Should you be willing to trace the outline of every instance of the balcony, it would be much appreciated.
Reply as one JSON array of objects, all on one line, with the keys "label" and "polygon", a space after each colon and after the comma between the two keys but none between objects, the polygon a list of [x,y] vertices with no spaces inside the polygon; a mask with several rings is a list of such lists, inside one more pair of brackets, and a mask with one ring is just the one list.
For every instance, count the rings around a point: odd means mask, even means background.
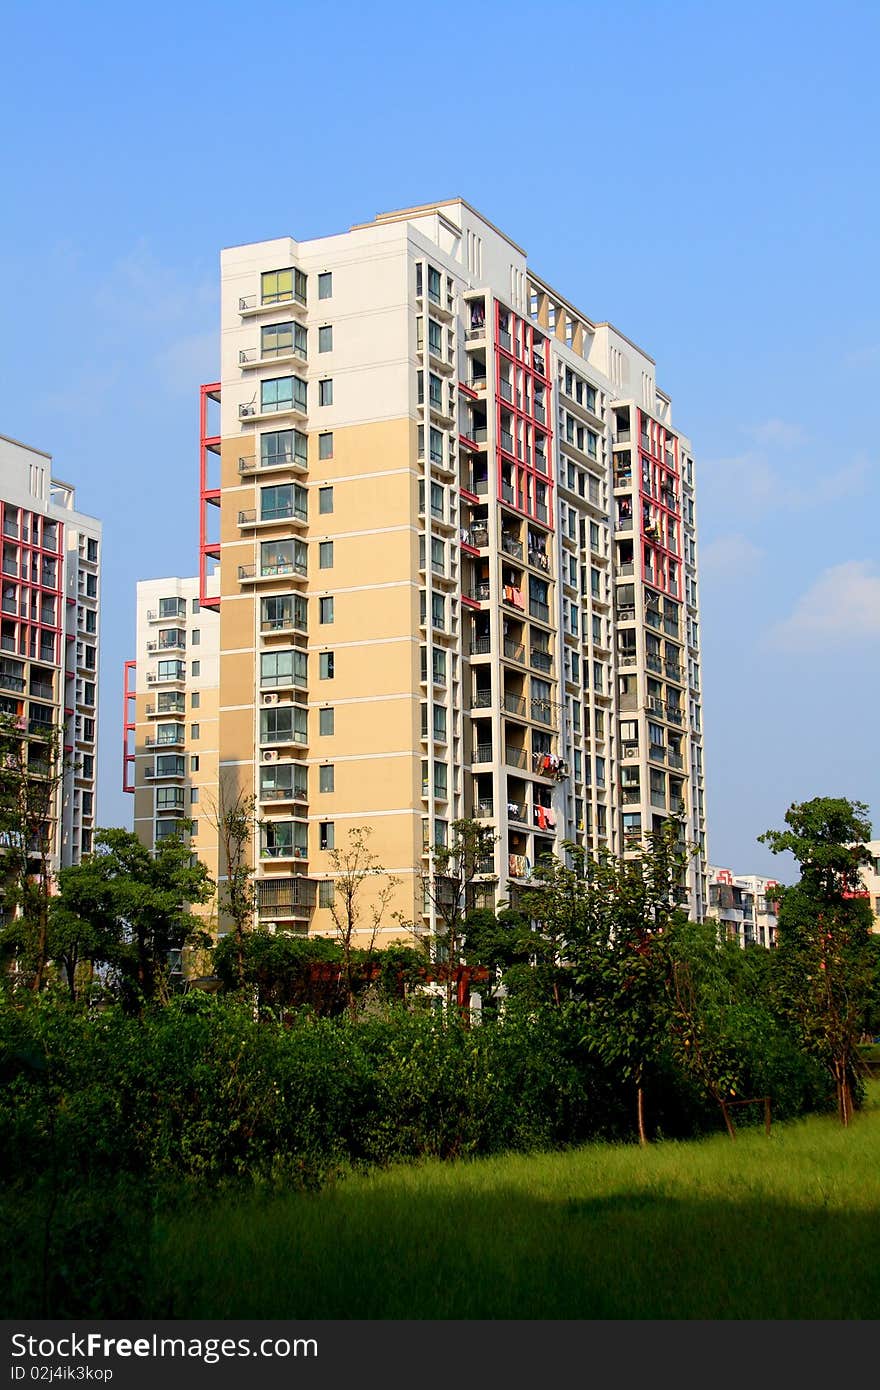
[{"label": "balcony", "polygon": [[526,701],[524,697],[509,692],[505,692],[503,702],[503,708],[506,713],[522,719],[526,718]]},{"label": "balcony", "polygon": [[499,346],[508,352],[512,352],[512,338],[510,332],[499,327],[498,336],[498,342]]},{"label": "balcony", "polygon": [[553,711],[554,707],[553,703],[545,700],[532,699],[531,704],[531,717],[534,721],[542,723],[549,726],[553,721]]},{"label": "balcony", "polygon": [[491,637],[488,635],[472,638],[470,645],[470,651],[471,655],[487,655],[491,653]]},{"label": "balcony", "polygon": [[243,583],[257,583],[263,580],[276,580],[281,577],[289,577],[295,580],[307,580],[307,570],[305,566],[283,563],[272,565],[264,565],[259,568],[255,565],[239,565],[238,570],[239,581]]},{"label": "balcony", "polygon": [[255,401],[240,404],[238,411],[239,420],[248,423],[263,423],[293,416],[300,419],[306,419],[308,414],[306,402],[292,400],[292,399],[267,410]]},{"label": "balcony", "polygon": [[261,859],[270,860],[275,862],[301,860],[307,860],[309,856],[306,847],[290,844],[262,845],[260,852]]},{"label": "balcony", "polygon": [[178,748],[184,746],[185,742],[185,736],[183,730],[178,734],[173,736],[165,735],[155,736],[151,735],[144,738],[144,745],[148,748]]},{"label": "balcony", "polygon": [[183,684],[185,681],[185,670],[179,669],[176,673],[170,673],[148,672],[146,678],[148,684]]},{"label": "balcony", "polygon": [[264,313],[277,311],[281,309],[289,309],[298,314],[305,314],[307,306],[305,297],[292,292],[271,296],[264,300],[258,293],[239,297],[239,314],[244,318],[249,318]]},{"label": "balcony", "polygon": [[491,763],[494,759],[492,743],[478,743],[474,749],[474,762],[479,763]]},{"label": "balcony", "polygon": [[667,760],[670,767],[677,769],[682,769],[684,765],[683,759],[681,754],[670,750],[667,756]]},{"label": "balcony", "polygon": [[292,346],[270,352],[261,356],[259,348],[241,349],[239,353],[239,365],[244,371],[265,366],[282,366],[287,363],[307,363],[307,353],[303,349]]},{"label": "balcony", "polygon": [[482,602],[488,601],[490,597],[490,581],[487,580],[478,582],[469,592],[467,596],[475,601]]},{"label": "balcony", "polygon": [[148,610],[146,616],[149,623],[159,622],[172,623],[186,619],[186,602],[182,600],[177,603],[167,607],[163,606],[156,610]]},{"label": "balcony", "polygon": [[150,717],[157,716],[161,718],[165,718],[177,714],[185,714],[185,701],[181,700],[172,704],[159,706],[155,704],[148,704],[145,708],[146,715]]},{"label": "balcony", "polygon": [[491,708],[492,704],[492,693],[490,689],[480,689],[472,692],[471,703],[471,709],[480,709]]},{"label": "balcony", "polygon": [[530,652],[530,664],[536,669],[547,672],[551,671],[552,665],[552,658],[548,650],[533,647]]},{"label": "balcony", "polygon": [[527,769],[529,765],[529,755],[525,748],[508,747],[505,747],[505,762],[507,765],[521,769]]},{"label": "balcony", "polygon": [[531,599],[529,603],[529,612],[532,617],[546,624],[549,624],[550,616],[550,607],[545,603],[535,599]]},{"label": "balcony", "polygon": [[494,801],[490,798],[480,798],[477,802],[475,808],[475,814],[477,819],[488,819],[494,817]]},{"label": "balcony", "polygon": [[502,533],[501,542],[501,547],[504,552],[519,560],[522,560],[524,551],[522,543],[514,538]]},{"label": "balcony", "polygon": [[307,635],[308,630],[306,616],[291,615],[267,619],[262,619],[260,627],[261,635],[264,639],[276,636],[283,636],[295,633]]},{"label": "balcony", "polygon": [[243,529],[287,523],[306,525],[308,521],[308,515],[305,507],[298,507],[292,504],[288,506],[265,511],[258,517],[256,509],[241,510],[238,514],[238,526]]},{"label": "balcony", "polygon": [[[265,459],[255,454],[240,456],[238,462],[238,470],[241,475],[253,472],[259,472],[264,473],[294,470],[306,471],[308,467],[308,460],[304,443],[300,452],[295,452],[273,455]],[[306,436],[302,436],[304,442]]]},{"label": "balcony", "polygon": [[520,664],[525,664],[525,649],[523,643],[518,643],[509,638],[505,638],[503,644],[503,653],[505,658]]},{"label": "balcony", "polygon": [[0,672],[0,687],[16,692],[23,693],[25,689],[25,678],[14,675]]}]

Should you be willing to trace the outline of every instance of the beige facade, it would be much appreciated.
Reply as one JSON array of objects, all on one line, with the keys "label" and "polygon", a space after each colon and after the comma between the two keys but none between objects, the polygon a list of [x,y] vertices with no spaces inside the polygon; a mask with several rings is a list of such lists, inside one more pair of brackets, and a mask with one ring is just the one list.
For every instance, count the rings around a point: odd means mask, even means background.
[{"label": "beige facade", "polygon": [[100,626],[101,522],[76,510],[74,487],[52,477],[52,456],[0,435],[0,528],[2,532],[2,611],[0,625],[0,710],[30,734],[47,727],[57,731],[63,762],[55,818],[53,869],[79,862],[82,854],[91,852],[96,821],[96,800]]},{"label": "beige facade", "polygon": [[688,882],[691,910],[701,918],[705,904],[705,848],[693,457],[689,441],[672,425],[670,400],[656,387],[653,361],[608,324],[594,324],[529,269],[524,251],[461,200],[379,217],[340,236],[302,242],[287,238],[233,248],[222,253],[220,418],[209,447],[216,474],[205,482],[205,526],[217,565],[208,579],[218,603],[217,776],[258,797],[254,839],[260,920],[285,929],[331,932],[332,846],[344,851],[352,827],[370,826],[375,857],[400,881],[385,926],[400,936],[392,914],[432,927],[421,879],[459,818],[478,818],[497,840],[479,889],[487,904],[514,900],[544,855],[570,840],[627,854],[665,818],[682,817],[685,837],[700,846]]},{"label": "beige facade", "polygon": [[865,847],[871,857],[871,863],[862,868],[861,873],[864,890],[867,895],[874,917],[873,931],[880,932],[880,840],[874,840],[867,843]]}]

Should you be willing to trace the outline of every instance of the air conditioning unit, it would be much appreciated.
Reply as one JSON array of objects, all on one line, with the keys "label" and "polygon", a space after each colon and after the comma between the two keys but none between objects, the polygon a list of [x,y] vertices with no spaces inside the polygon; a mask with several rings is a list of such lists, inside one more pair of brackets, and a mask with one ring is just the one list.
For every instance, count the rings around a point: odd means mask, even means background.
[{"label": "air conditioning unit", "polygon": [[279,694],[270,692],[263,695],[262,700],[263,705],[273,705],[279,703]]},{"label": "air conditioning unit", "polygon": [[267,763],[278,761],[278,751],[269,749],[264,751],[262,755],[262,762]]}]

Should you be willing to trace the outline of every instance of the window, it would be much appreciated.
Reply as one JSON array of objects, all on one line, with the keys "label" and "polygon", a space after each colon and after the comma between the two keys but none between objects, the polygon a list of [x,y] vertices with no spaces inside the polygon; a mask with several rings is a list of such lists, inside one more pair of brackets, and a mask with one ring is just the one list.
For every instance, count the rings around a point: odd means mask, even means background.
[{"label": "window", "polygon": [[327,597],[321,597],[319,600],[319,622],[322,624],[332,624],[334,621],[334,598],[331,596]]},{"label": "window", "polygon": [[200,725],[197,723],[193,723],[191,726],[191,739],[198,740],[200,736]]},{"label": "window", "polygon": [[287,322],[262,326],[261,331],[260,357],[264,359],[269,358],[296,355],[305,360],[307,356],[306,345],[307,341],[305,328],[292,322]]},{"label": "window", "polygon": [[199,792],[200,790],[198,786],[190,787],[190,804],[197,804],[199,800]]},{"label": "window", "polygon": [[294,300],[306,305],[307,278],[301,271],[291,267],[275,271],[261,273],[261,301],[263,305],[287,302]]},{"label": "window", "polygon": [[294,376],[264,380],[260,384],[260,407],[262,413],[271,413],[296,409],[303,412],[307,411],[307,384],[303,379]]},{"label": "window", "polygon": [[330,736],[334,734],[335,730],[335,709],[332,707],[320,709],[319,714],[319,736]]},{"label": "window", "polygon": [[296,572],[304,576],[307,572],[307,545],[299,539],[287,539],[263,542],[260,547],[260,573],[264,576],[272,576]]},{"label": "window", "polygon": [[295,463],[307,467],[307,437],[298,430],[284,430],[262,434],[260,442],[260,461],[262,467],[270,467]]},{"label": "window", "polygon": [[323,272],[318,274],[318,295],[319,299],[326,299],[332,297],[332,272]]},{"label": "window", "polygon": [[328,541],[319,543],[319,568],[324,569],[333,568],[334,561],[333,546],[333,541]]},{"label": "window", "polygon": [[434,795],[436,799],[446,800],[448,795],[448,773],[447,764],[440,762],[435,762],[434,769]]},{"label": "window", "polygon": [[333,652],[325,652],[319,654],[319,673],[320,679],[334,679],[335,665]]},{"label": "window", "polygon": [[323,793],[329,793],[334,791],[334,766],[332,765],[322,765],[319,769],[319,791]]},{"label": "window", "polygon": [[321,850],[326,851],[334,849],[335,845],[335,822],[320,822],[319,833],[319,844]]},{"label": "window", "polygon": [[195,709],[200,707],[200,692],[195,691],[191,695],[191,708]]},{"label": "window", "polygon": [[319,459],[325,460],[333,457],[333,432],[325,432],[318,435],[318,445]]},{"label": "window", "polygon": [[191,631],[190,642],[191,645],[200,645],[200,629],[195,629]]},{"label": "window", "polygon": [[427,271],[428,298],[439,305],[440,299],[441,279],[440,272],[434,267],[428,264]]},{"label": "window", "polygon": [[432,655],[432,670],[434,683],[446,686],[447,682],[447,654],[445,650],[438,648],[434,648]]},{"label": "window", "polygon": [[318,888],[318,907],[330,908],[334,905],[335,895],[335,884],[333,879],[319,881]]},{"label": "window", "polygon": [[304,688],[307,684],[307,653],[300,648],[260,653],[260,680],[261,688],[268,689],[291,687]]},{"label": "window", "polygon": [[194,678],[200,676],[200,660],[196,660],[191,663],[191,674]]},{"label": "window", "polygon": [[328,514],[333,513],[334,507],[334,498],[332,486],[319,487],[319,514]]},{"label": "window", "polygon": [[190,758],[190,772],[199,772],[199,755],[192,755]]},{"label": "window", "polygon": [[440,324],[429,318],[429,331],[428,336],[429,352],[437,357],[442,358],[442,329]]},{"label": "window", "polygon": [[260,709],[260,742],[266,744],[305,744],[307,740],[307,711],[304,706],[289,704]]},{"label": "window", "polygon": [[330,406],[333,402],[333,383],[332,379],[324,379],[319,382],[319,406]]},{"label": "window", "polygon": [[332,325],[319,326],[318,335],[318,347],[319,353],[330,352],[333,347],[333,330]]},{"label": "window", "polygon": [[260,521],[274,521],[295,518],[305,522],[308,517],[308,498],[306,489],[299,484],[282,484],[260,488]]},{"label": "window", "polygon": [[193,598],[191,602],[191,612],[194,614],[198,614],[200,611],[200,603],[198,598]]}]

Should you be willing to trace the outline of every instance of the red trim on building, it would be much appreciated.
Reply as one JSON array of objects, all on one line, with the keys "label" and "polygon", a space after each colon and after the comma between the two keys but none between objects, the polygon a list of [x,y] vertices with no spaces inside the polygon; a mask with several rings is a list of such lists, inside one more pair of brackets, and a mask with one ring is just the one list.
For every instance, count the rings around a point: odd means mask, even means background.
[{"label": "red trim on building", "polygon": [[136,690],[132,685],[130,678],[136,669],[136,661],[131,660],[124,662],[123,695],[123,762],[122,791],[130,793],[134,793],[133,767],[135,760],[135,749],[130,743],[129,736],[134,734],[136,726],[136,716],[135,712]]},{"label": "red trim on building", "polygon": [[219,609],[220,597],[207,595],[208,559],[220,561],[220,541],[208,542],[207,537],[207,509],[209,505],[220,507],[221,487],[208,487],[208,453],[220,454],[220,435],[207,435],[208,400],[220,403],[221,383],[201,384],[200,391],[200,435],[199,458],[200,475],[199,492],[199,582],[200,586],[199,603],[201,608]]}]

